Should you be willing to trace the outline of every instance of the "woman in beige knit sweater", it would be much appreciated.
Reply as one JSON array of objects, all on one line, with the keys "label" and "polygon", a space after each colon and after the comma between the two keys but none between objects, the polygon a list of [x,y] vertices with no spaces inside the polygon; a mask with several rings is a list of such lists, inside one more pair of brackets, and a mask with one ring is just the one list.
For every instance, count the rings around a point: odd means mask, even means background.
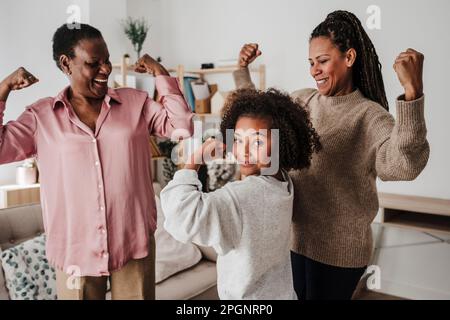
[{"label": "woman in beige knit sweater", "polygon": [[[317,84],[317,89],[302,89],[292,93],[310,112],[312,123],[320,136],[323,150],[313,156],[311,168],[291,173],[295,188],[292,247],[291,257],[293,268],[295,289],[300,299],[350,299],[369,262],[372,251],[372,241],[371,224],[378,210],[376,178],[386,181],[413,180],[420,174],[428,161],[429,153],[424,116],[424,101],[422,79],[423,55],[415,50],[409,49],[399,55],[393,65],[405,93],[396,99],[397,121],[389,113],[378,56],[372,43],[357,17],[347,11],[335,11],[314,29],[311,35],[309,52],[310,72]],[[241,50],[239,59],[240,69],[233,74],[238,87],[253,87],[247,66],[262,53],[256,44],[246,44]]]}]

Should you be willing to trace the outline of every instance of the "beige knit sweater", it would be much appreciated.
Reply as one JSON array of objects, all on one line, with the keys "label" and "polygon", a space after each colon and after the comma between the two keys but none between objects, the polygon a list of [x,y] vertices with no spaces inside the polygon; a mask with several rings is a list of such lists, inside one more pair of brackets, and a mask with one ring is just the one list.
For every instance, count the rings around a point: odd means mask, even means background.
[{"label": "beige knit sweater", "polygon": [[[364,97],[358,89],[345,96],[326,97],[320,94],[314,89],[302,89],[292,93],[293,98],[300,100],[309,111],[313,125],[320,137],[323,149],[313,156],[310,168],[290,173],[294,186],[294,201],[292,251],[322,263],[340,267],[363,267],[369,263],[372,252],[372,239],[371,224],[378,211],[378,201],[376,183],[377,176],[384,181],[413,180],[419,175],[427,163],[429,155],[429,145],[426,139],[426,126],[424,118],[424,97],[406,102],[400,97],[396,100],[397,112],[397,121],[380,105]],[[235,81],[238,88],[253,87],[248,69],[242,69],[234,72]]]}]

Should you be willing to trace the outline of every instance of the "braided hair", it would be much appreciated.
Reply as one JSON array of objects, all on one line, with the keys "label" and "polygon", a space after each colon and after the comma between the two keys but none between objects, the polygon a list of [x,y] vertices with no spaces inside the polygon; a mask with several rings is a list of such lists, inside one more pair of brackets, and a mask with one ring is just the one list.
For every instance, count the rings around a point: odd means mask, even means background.
[{"label": "braided hair", "polygon": [[347,11],[339,10],[327,15],[326,19],[322,22],[312,31],[310,40],[321,36],[329,38],[336,47],[343,53],[352,47],[356,52],[356,59],[352,69],[354,85],[369,99],[378,103],[387,110],[389,110],[388,102],[386,96],[381,70],[381,64],[373,44],[363,27],[359,19],[352,13]]}]

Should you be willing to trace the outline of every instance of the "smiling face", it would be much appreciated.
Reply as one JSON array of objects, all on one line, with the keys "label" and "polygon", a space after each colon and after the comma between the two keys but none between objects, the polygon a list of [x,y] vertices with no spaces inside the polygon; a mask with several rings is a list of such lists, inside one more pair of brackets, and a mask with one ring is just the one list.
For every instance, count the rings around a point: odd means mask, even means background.
[{"label": "smiling face", "polygon": [[85,39],[78,42],[74,49],[75,57],[71,58],[66,57],[67,60],[65,62],[70,71],[71,88],[75,92],[87,98],[100,99],[104,97],[108,89],[108,78],[112,70],[108,49],[106,44],[102,38],[95,38],[93,39]]},{"label": "smiling face", "polygon": [[316,82],[318,90],[322,95],[331,96],[336,96],[348,94],[353,91],[352,71],[352,67],[356,58],[356,53],[354,49],[349,49],[347,52],[343,53],[336,47],[328,37],[319,36],[311,39],[309,49],[310,73]]},{"label": "smiling face", "polygon": [[261,173],[261,169],[270,167],[269,157],[271,156],[271,135],[270,131],[271,125],[271,120],[266,118],[259,118],[247,116],[241,116],[236,123],[234,135],[234,139],[233,152],[240,166],[241,174],[245,176],[254,175],[258,175]]}]

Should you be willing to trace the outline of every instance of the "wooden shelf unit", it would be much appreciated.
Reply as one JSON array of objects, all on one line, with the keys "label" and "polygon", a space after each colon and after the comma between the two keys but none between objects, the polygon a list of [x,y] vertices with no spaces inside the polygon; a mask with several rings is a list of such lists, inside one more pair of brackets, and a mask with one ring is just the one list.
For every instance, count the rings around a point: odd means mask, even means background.
[{"label": "wooden shelf unit", "polygon": [[[182,92],[184,92],[184,78],[187,74],[196,76],[205,81],[205,76],[214,74],[218,74],[231,73],[239,69],[239,66],[234,66],[218,67],[210,69],[185,69],[184,65],[179,64],[176,68],[171,68],[167,69],[169,73],[176,73]],[[129,64],[129,58],[123,56],[121,62],[119,63],[112,64],[113,69],[119,69],[122,77],[122,82],[123,86],[127,86],[127,77],[128,73],[134,71],[134,64]],[[261,90],[265,90],[266,86],[266,67],[263,63],[257,67],[252,67],[248,69],[252,73],[257,73],[258,75],[259,84],[258,88]],[[217,114],[210,114],[196,114],[202,119],[209,117],[221,117]]]},{"label": "wooden shelf unit", "polygon": [[381,217],[380,224],[387,226],[391,226],[412,229],[424,232],[436,232],[450,234],[450,200],[426,197],[405,195],[386,193],[379,193],[379,205],[381,209]]},{"label": "wooden shelf unit", "polygon": [[[184,76],[187,74],[195,75],[204,80],[205,75],[231,73],[239,69],[239,66],[234,66],[220,67],[208,69],[185,69],[184,65],[178,65],[177,68],[170,68],[166,70],[170,73],[176,73],[179,80],[182,91],[184,92]],[[113,69],[120,69],[120,73],[122,76],[122,82],[126,87],[126,77],[129,72],[134,72],[134,65],[126,63],[128,58],[123,57],[121,63],[112,64]],[[266,67],[263,63],[257,67],[249,68],[250,73],[257,73],[259,76],[259,84],[258,88],[261,90],[265,90],[266,86]]]},{"label": "wooden shelf unit", "polygon": [[[185,90],[184,85],[184,78],[187,74],[196,76],[205,82],[205,76],[210,75],[217,74],[232,73],[240,68],[237,66],[233,66],[219,67],[208,69],[185,69],[184,65],[178,65],[177,68],[168,69],[169,72],[176,73],[179,81],[182,92]],[[259,80],[259,90],[265,90],[266,84],[266,68],[264,64],[262,64],[257,67],[249,68],[250,73],[257,73]],[[216,118],[220,119],[220,114],[210,113],[195,113],[201,120],[205,120],[209,118],[215,119]]]},{"label": "wooden shelf unit", "polygon": [[[183,92],[184,92],[184,75],[189,74],[195,75],[204,80],[205,75],[217,74],[228,73],[232,73],[240,68],[237,66],[218,67],[210,69],[185,69],[184,65],[178,65],[177,68],[167,70],[170,72],[176,72]],[[249,68],[250,72],[259,74],[259,90],[265,90],[266,84],[266,68],[264,64],[259,65],[259,67]]]}]

